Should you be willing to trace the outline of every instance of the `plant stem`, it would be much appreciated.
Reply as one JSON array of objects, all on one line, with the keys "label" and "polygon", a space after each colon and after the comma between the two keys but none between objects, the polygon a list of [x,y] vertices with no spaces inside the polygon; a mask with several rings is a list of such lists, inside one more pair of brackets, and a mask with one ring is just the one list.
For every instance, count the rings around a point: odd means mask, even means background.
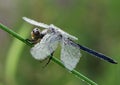
[{"label": "plant stem", "polygon": [[32,46],[32,44],[25,39],[15,32],[10,29],[4,25],[0,23],[0,28],[7,32],[21,41],[30,46]]},{"label": "plant stem", "polygon": [[[0,23],[0,28],[7,32],[13,36],[26,44],[30,46],[32,46],[32,44],[18,34],[7,27]],[[88,78],[83,75],[77,71],[75,70],[74,70],[70,71],[70,72],[82,80],[86,82],[91,85],[97,85],[97,84]],[[62,67],[64,67],[65,68],[61,61],[54,57],[52,57],[52,61],[53,61],[58,64]]]},{"label": "plant stem", "polygon": [[[69,71],[77,77],[91,85],[99,85],[97,84],[85,76],[79,72],[75,70],[71,70],[73,71]],[[65,68],[65,66],[61,63],[60,59],[59,61],[56,57],[53,57],[52,60],[56,63],[60,65],[61,67]]]},{"label": "plant stem", "polygon": [[[16,76],[18,65],[20,59],[20,55],[21,55],[26,44],[25,44],[19,40],[15,38],[12,40],[12,42],[7,52],[6,58],[5,69],[5,73],[4,71],[5,75],[5,79],[4,79],[6,83],[6,85],[10,85],[9,84],[13,85],[17,85],[18,83],[16,80]],[[24,23],[23,23],[21,27],[20,26],[18,31],[17,29],[18,34],[22,35],[23,37],[27,37],[30,35],[28,35],[30,32],[31,31],[25,28],[31,28],[31,25]]]}]

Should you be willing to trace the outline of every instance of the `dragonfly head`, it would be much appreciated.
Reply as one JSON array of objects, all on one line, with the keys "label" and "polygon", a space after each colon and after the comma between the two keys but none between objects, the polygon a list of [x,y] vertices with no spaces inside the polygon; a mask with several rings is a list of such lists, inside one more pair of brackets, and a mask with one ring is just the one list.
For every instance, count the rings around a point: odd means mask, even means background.
[{"label": "dragonfly head", "polygon": [[33,38],[34,40],[40,38],[40,29],[36,28],[34,28],[31,33],[32,40]]},{"label": "dragonfly head", "polygon": [[42,30],[41,32],[39,28],[34,28],[31,33],[31,37],[34,44],[38,44],[36,43],[40,42],[41,39],[45,36],[46,32],[46,31],[43,32]]}]

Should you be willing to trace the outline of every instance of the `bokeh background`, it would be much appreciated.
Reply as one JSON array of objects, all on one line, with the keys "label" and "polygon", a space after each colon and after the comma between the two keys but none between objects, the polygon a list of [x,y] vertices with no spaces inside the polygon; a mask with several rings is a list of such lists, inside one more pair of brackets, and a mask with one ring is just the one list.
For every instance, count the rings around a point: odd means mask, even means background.
[{"label": "bokeh background", "polygon": [[[111,64],[103,61],[88,54],[82,51],[81,50],[82,56],[82,57],[76,68],[76,70],[83,74],[94,81],[100,85],[119,85],[120,83],[120,64],[119,66],[120,58],[120,0],[0,0],[0,23],[1,23],[7,26],[18,33],[25,38],[30,38],[30,32],[32,29],[34,27],[22,20],[22,17],[25,16],[35,20],[49,24],[53,24],[59,27],[69,33],[79,38],[77,42],[88,47],[103,53],[117,60],[119,64],[115,65]],[[30,47],[21,42],[10,35],[4,31],[0,29],[0,85],[88,85],[88,84],[82,81],[66,70],[55,63],[51,61],[47,67],[43,69],[43,67],[47,61],[47,60],[40,62],[36,60],[31,56],[29,51]],[[60,46],[55,53],[55,56],[59,58],[60,56]]]}]

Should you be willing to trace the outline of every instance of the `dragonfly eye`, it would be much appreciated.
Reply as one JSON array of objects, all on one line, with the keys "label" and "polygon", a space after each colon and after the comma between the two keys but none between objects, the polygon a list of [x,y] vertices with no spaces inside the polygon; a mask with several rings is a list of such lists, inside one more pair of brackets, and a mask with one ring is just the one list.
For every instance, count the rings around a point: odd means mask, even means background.
[{"label": "dragonfly eye", "polygon": [[35,36],[40,35],[40,30],[38,28],[34,28],[33,31],[32,31]]},{"label": "dragonfly eye", "polygon": [[40,30],[38,28],[34,28],[32,32],[31,31],[31,35],[32,39],[38,39],[40,35]]}]

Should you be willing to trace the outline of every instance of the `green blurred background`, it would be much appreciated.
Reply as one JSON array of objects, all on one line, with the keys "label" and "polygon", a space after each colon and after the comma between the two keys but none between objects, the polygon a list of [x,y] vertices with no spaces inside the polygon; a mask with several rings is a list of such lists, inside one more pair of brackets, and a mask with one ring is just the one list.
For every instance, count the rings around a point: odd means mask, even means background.
[{"label": "green blurred background", "polygon": [[[81,50],[82,56],[82,57],[76,68],[78,71],[94,81],[100,85],[120,85],[120,65],[119,65],[120,60],[119,55],[120,57],[120,0],[0,0],[0,23],[2,23],[18,33],[25,38],[30,38],[30,31],[31,31],[33,27],[22,20],[22,17],[25,16],[35,20],[49,24],[53,24],[59,27],[69,33],[79,38],[77,42],[88,47],[103,53],[117,60],[118,64],[116,65],[111,64],[103,61],[88,54],[82,51]],[[43,67],[47,61],[40,62],[34,59],[31,55],[29,51],[30,47],[24,44],[10,35],[4,31],[0,30],[0,85],[89,85],[75,77],[74,75],[70,73],[65,69],[56,64],[57,63],[52,62],[45,68],[43,68]],[[55,53],[55,56],[59,58],[60,54],[60,49],[59,47]]]}]

